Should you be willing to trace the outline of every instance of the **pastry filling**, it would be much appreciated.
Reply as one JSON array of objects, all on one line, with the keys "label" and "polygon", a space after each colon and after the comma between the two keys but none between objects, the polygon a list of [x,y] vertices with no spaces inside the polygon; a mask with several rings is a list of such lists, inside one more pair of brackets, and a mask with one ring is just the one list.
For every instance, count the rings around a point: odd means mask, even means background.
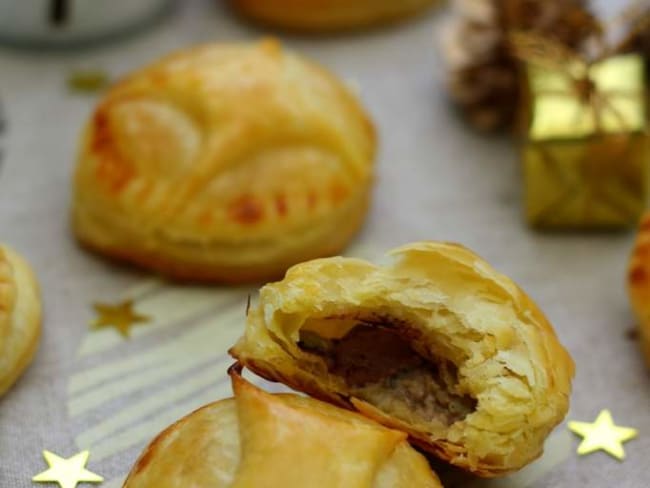
[{"label": "pastry filling", "polygon": [[329,373],[343,379],[348,387],[348,393],[369,403],[389,414],[409,422],[439,423],[446,427],[464,418],[475,410],[477,401],[466,395],[456,393],[458,384],[457,369],[451,362],[444,360],[432,362],[421,357],[395,329],[385,326],[359,324],[341,339],[326,339],[311,331],[301,330],[299,346],[303,351],[317,355],[324,360]]}]

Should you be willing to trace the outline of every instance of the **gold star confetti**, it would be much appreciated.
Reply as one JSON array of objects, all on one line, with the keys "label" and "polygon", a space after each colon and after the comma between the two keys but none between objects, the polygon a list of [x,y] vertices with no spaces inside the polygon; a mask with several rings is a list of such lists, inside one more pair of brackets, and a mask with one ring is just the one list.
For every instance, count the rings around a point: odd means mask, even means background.
[{"label": "gold star confetti", "polygon": [[104,481],[102,477],[90,471],[85,468],[89,455],[89,451],[83,451],[67,459],[62,458],[45,449],[42,454],[50,468],[32,477],[32,481],[41,483],[48,482],[57,482],[61,488],[76,488],[77,484],[82,482],[95,483],[100,483]]},{"label": "gold star confetti", "polygon": [[91,323],[91,327],[96,329],[108,327],[114,327],[122,336],[126,338],[130,337],[131,328],[138,323],[148,322],[151,319],[147,316],[141,315],[135,312],[133,308],[133,300],[127,300],[123,302],[115,305],[99,303],[94,304],[94,308],[97,314],[97,318]]},{"label": "gold star confetti", "polygon": [[623,460],[625,456],[623,447],[623,443],[636,437],[638,433],[636,429],[616,426],[613,421],[610,411],[606,409],[600,412],[595,422],[591,423],[583,422],[571,421],[567,424],[571,431],[583,437],[582,441],[578,448],[577,453],[580,455],[585,455],[601,449],[619,460]]}]

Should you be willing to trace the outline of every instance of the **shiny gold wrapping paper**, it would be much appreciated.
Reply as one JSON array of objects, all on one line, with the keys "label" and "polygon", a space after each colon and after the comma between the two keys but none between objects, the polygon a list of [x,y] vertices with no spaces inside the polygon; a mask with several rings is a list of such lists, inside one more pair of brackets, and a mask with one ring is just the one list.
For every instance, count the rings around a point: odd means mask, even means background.
[{"label": "shiny gold wrapping paper", "polygon": [[[569,66],[565,72],[533,66],[528,67],[527,79],[529,92],[526,137],[523,152],[526,215],[528,222],[536,227],[566,229],[590,229],[627,227],[635,224],[646,205],[648,189],[648,169],[650,150],[648,145],[643,66],[642,59],[634,54],[611,58],[586,68],[581,66]],[[582,99],[575,88],[575,80],[585,78],[585,73],[592,84],[593,98]]]}]

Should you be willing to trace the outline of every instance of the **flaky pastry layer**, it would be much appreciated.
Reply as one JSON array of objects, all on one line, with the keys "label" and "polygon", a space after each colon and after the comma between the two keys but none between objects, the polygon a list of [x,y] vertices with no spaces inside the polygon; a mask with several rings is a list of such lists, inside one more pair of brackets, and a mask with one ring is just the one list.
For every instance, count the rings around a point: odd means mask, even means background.
[{"label": "flaky pastry layer", "polygon": [[574,364],[542,312],[516,284],[496,271],[477,255],[458,245],[435,242],[417,242],[391,251],[392,263],[380,267],[362,260],[338,257],[302,263],[290,269],[284,280],[261,288],[259,304],[249,311],[245,334],[230,352],[242,363],[265,378],[278,381],[332,403],[358,411],[386,425],[407,432],[415,443],[438,457],[482,476],[497,476],[519,469],[541,455],[546,436],[564,417],[568,408]]},{"label": "flaky pastry layer", "polygon": [[145,450],[131,472],[123,488],[181,488],[194,487],[227,488],[292,487],[329,488],[335,487],[358,488],[401,488],[407,486],[422,488],[441,488],[439,481],[429,467],[425,458],[408,445],[405,434],[385,428],[363,417],[313,399],[291,395],[270,395],[242,379],[237,368],[231,370],[235,397],[207,405],[182,419],[161,433]]},{"label": "flaky pastry layer", "polygon": [[231,282],[254,281],[280,277],[289,266],[306,259],[334,254],[343,248],[362,224],[369,203],[376,143],[375,132],[363,108],[343,83],[318,65],[283,49],[277,41],[268,40],[257,43],[213,44],[180,51],[138,71],[113,87],[100,102],[84,131],[76,174],[73,216],[75,231],[81,242],[95,250],[181,279]]}]

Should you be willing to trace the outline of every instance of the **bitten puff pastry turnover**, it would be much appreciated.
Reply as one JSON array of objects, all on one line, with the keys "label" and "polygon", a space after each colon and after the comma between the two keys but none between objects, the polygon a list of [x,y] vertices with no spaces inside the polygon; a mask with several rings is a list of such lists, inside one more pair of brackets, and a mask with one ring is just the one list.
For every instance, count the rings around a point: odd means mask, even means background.
[{"label": "bitten puff pastry turnover", "polygon": [[4,394],[14,383],[32,360],[39,342],[41,323],[41,304],[38,286],[30,268],[24,259],[6,245],[0,245],[0,397]]},{"label": "bitten puff pastry turnover", "polygon": [[631,302],[639,323],[639,328],[641,344],[648,366],[650,366],[650,212],[647,212],[641,220],[639,231],[629,265],[628,276],[628,288]]},{"label": "bitten puff pastry turnover", "polygon": [[415,444],[438,457],[483,477],[499,476],[522,467],[541,455],[545,438],[567,413],[574,363],[540,310],[519,287],[469,250],[458,245],[434,242],[416,242],[391,251],[393,262],[383,268],[359,259],[337,257],[306,262],[289,269],[284,280],[261,288],[259,305],[249,311],[245,334],[230,352],[243,364],[267,379],[279,381],[336,405],[356,410],[390,427],[407,432]]},{"label": "bitten puff pastry turnover", "polygon": [[257,388],[239,376],[238,372],[231,372],[235,397],[208,405],[187,416],[164,431],[149,445],[134,466],[123,488],[187,488],[191,487],[230,488],[399,488],[407,487],[441,488],[441,484],[429,467],[426,459],[409,445],[405,433],[385,428],[363,417],[312,399],[289,394],[271,395]]},{"label": "bitten puff pastry turnover", "polygon": [[263,23],[267,23],[286,28],[307,31],[324,31],[364,27],[392,21],[419,12],[440,0],[283,0],[231,0],[232,5],[243,14]]},{"label": "bitten puff pastry turnover", "polygon": [[277,41],[267,40],[257,43],[205,45],[173,54],[135,73],[111,89],[98,106],[85,129],[76,173],[73,218],[77,237],[92,249],[181,279],[232,282],[257,281],[280,277],[289,266],[307,259],[339,253],[361,225],[368,207],[376,142],[374,129],[359,102],[341,82],[321,67],[283,49]]}]

